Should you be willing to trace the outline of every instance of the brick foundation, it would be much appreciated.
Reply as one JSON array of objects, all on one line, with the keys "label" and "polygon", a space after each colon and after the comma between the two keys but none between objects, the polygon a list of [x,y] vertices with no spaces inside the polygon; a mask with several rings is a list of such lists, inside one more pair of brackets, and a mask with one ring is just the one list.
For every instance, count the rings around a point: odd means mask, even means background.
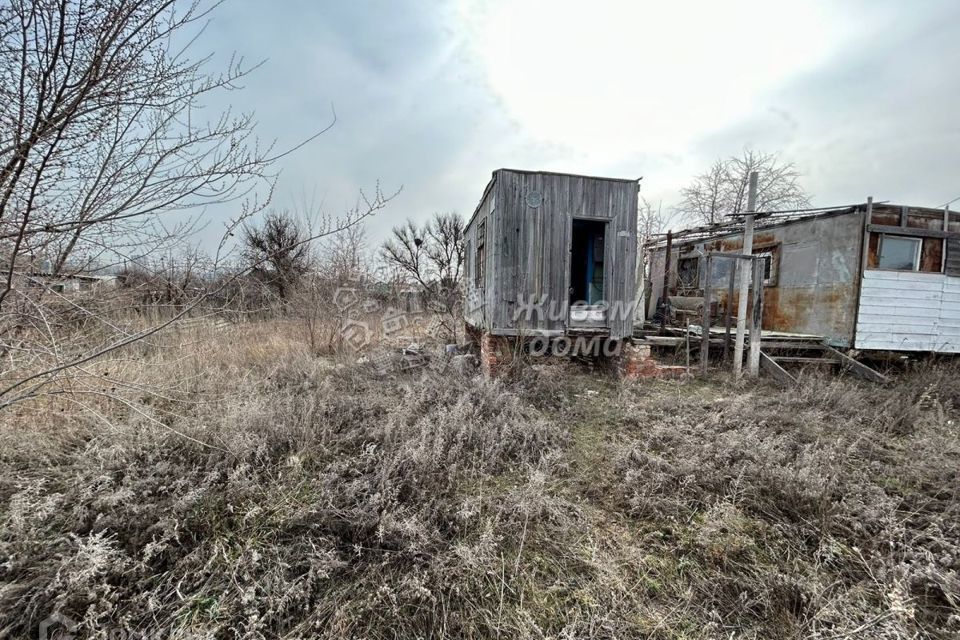
[{"label": "brick foundation", "polygon": [[662,365],[651,355],[651,347],[647,345],[640,345],[628,342],[623,345],[621,354],[618,359],[617,371],[621,378],[629,380],[642,378],[665,377],[678,377],[686,373],[686,367]]},{"label": "brick foundation", "polygon": [[487,332],[483,332],[480,338],[480,366],[484,377],[495,378],[502,374],[511,365],[513,358],[513,342],[508,338],[492,335]]},{"label": "brick foundation", "polygon": [[628,342],[622,346],[622,350],[617,363],[618,372],[621,377],[629,379],[641,377],[648,377],[655,374],[656,363],[651,357],[651,348],[646,345],[638,345]]}]

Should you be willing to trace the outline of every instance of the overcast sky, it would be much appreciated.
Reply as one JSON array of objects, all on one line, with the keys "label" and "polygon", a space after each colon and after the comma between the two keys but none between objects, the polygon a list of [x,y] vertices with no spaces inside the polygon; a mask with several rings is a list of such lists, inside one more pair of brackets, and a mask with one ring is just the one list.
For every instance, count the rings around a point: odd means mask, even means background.
[{"label": "overcast sky", "polygon": [[385,190],[404,190],[368,228],[374,242],[407,217],[422,220],[437,210],[471,214],[493,169],[507,167],[643,179],[642,195],[666,207],[676,202],[679,188],[719,156],[734,154],[748,145],[796,162],[815,206],[860,202],[869,194],[877,199],[936,207],[960,194],[960,3],[955,0],[779,2],[765,1],[687,2],[425,1],[230,0],[215,13],[214,20],[197,45],[198,54],[213,50],[221,60],[234,51],[250,60],[267,60],[240,91],[226,97],[235,108],[256,111],[260,136],[289,146],[327,124],[332,103],[339,118],[333,129],[306,148],[284,159],[274,203],[281,208],[314,198],[332,215],[341,212],[379,179]]}]

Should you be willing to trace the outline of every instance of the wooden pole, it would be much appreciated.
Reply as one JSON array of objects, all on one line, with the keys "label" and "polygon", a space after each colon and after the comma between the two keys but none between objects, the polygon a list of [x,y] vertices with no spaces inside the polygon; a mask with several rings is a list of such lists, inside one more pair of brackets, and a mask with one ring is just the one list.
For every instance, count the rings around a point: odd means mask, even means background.
[{"label": "wooden pole", "polygon": [[[751,262],[747,262],[743,267],[740,276],[740,281],[738,305],[736,340],[734,354],[734,373],[739,378],[742,374],[744,341],[746,329],[747,306],[752,267]],[[752,250],[755,211],[756,205],[758,175],[756,171],[751,171],[749,178],[749,184],[747,213],[745,223],[742,254],[751,256]]]},{"label": "wooden pole", "polygon": [[[941,256],[941,272],[946,274],[946,268],[947,246],[948,241],[945,237],[942,241]],[[950,206],[948,202],[944,209],[943,230],[945,233],[949,232],[949,222]]]},{"label": "wooden pole", "polygon": [[729,351],[732,321],[732,307],[734,296],[736,274],[739,260],[735,259],[727,259],[730,269],[728,283],[724,325],[725,325],[725,330],[723,350],[723,361],[727,362],[729,355]]},{"label": "wooden pole", "polygon": [[756,378],[759,374],[760,351],[762,336],[762,316],[764,272],[761,259],[753,259],[753,285],[752,306],[748,368],[749,375]]},{"label": "wooden pole", "polygon": [[663,271],[663,278],[662,293],[659,302],[663,310],[661,317],[660,328],[662,332],[665,327],[666,323],[666,307],[668,303],[670,267],[672,247],[672,230],[668,230],[666,239],[665,260]]},{"label": "wooden pole", "polygon": [[705,258],[705,273],[703,303],[701,349],[701,373],[706,374],[708,369],[709,357],[710,326],[711,270],[712,260],[708,253]]},{"label": "wooden pole", "polygon": [[870,232],[869,227],[872,222],[873,196],[868,196],[866,204],[866,208],[864,220],[863,237],[863,243],[861,257],[861,270],[860,277],[862,278],[868,264],[869,244]]},{"label": "wooden pole", "polygon": [[854,330],[852,344],[856,346],[857,336],[857,327],[859,323],[859,312],[864,278],[868,263],[869,245],[870,234],[869,227],[872,221],[873,196],[868,196],[866,203],[862,233],[859,274],[856,281],[857,285],[853,314],[854,319],[853,324]]}]

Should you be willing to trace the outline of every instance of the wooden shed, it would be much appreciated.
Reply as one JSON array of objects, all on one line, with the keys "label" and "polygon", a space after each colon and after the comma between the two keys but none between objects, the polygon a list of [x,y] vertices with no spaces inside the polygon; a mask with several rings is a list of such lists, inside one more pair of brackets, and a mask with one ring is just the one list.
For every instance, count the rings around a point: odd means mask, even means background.
[{"label": "wooden shed", "polygon": [[632,336],[635,302],[636,241],[638,181],[547,172],[501,169],[495,170],[465,231],[468,291],[465,318],[469,329],[496,336],[565,336],[573,334],[592,334],[619,340]]}]

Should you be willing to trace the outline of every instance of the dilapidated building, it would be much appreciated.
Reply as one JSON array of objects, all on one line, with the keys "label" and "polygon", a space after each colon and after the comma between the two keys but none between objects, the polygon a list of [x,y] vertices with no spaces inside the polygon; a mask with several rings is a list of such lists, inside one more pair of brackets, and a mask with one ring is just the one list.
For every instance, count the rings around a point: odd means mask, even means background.
[{"label": "dilapidated building", "polygon": [[631,340],[636,304],[636,283],[638,181],[547,172],[501,169],[495,170],[465,231],[467,298],[465,316],[468,332],[484,343],[481,349],[484,359],[492,338],[511,339],[516,346],[522,337],[557,338],[591,335],[618,342]]},{"label": "dilapidated building", "polygon": [[[960,215],[947,210],[889,204],[864,204],[813,212],[758,215],[751,253],[764,259],[762,326],[764,330],[821,336],[831,346],[867,350],[918,351],[945,353],[960,353]],[[649,245],[646,319],[660,319],[685,305],[685,301],[702,296],[708,277],[712,296],[719,309],[736,308],[738,299],[729,273],[736,260],[711,260],[711,274],[704,273],[707,253],[742,253],[745,226],[738,221],[674,233]]]},{"label": "dilapidated building", "polygon": [[637,246],[636,240],[638,180],[591,177],[569,174],[501,169],[495,171],[465,231],[468,283],[478,304],[468,305],[466,320],[472,326],[495,335],[564,335],[572,331],[592,332],[619,339],[632,336],[633,314],[626,311],[634,299]]}]

